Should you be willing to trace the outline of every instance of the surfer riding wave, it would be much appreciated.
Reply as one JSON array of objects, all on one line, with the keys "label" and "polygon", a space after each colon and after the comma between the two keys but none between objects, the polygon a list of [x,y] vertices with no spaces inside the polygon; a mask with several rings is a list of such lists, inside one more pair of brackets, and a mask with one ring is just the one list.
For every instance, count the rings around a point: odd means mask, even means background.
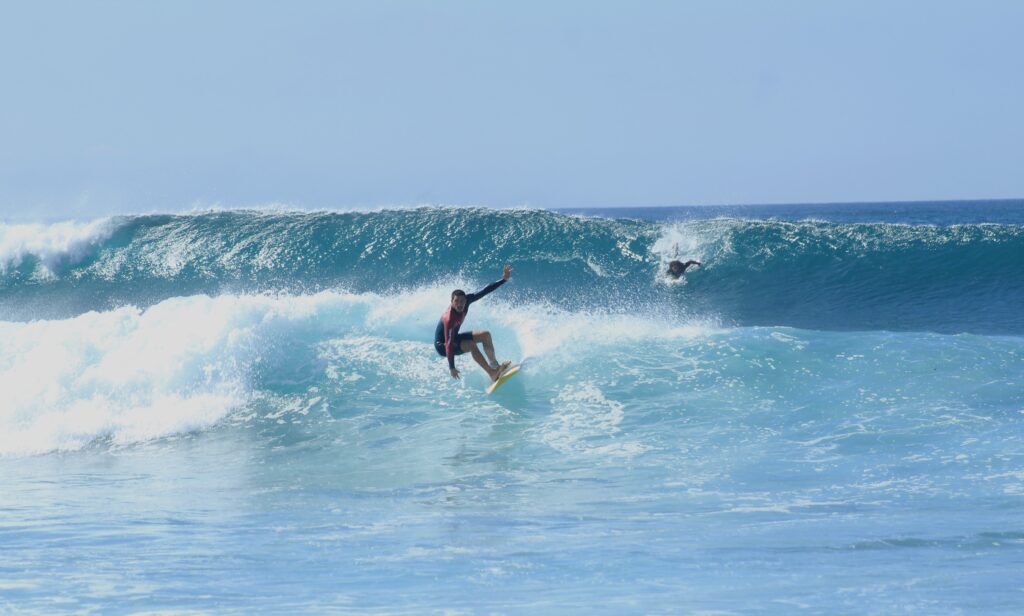
[{"label": "surfer riding wave", "polygon": [[[453,378],[460,378],[460,372],[455,366],[454,357],[466,353],[471,353],[473,358],[487,374],[492,382],[496,381],[512,362],[506,361],[499,364],[496,357],[490,331],[480,330],[469,333],[460,333],[460,328],[468,312],[469,305],[487,295],[508,281],[512,271],[512,266],[505,264],[502,279],[489,284],[475,293],[468,294],[458,288],[451,293],[451,302],[442,314],[435,331],[435,349],[439,355],[447,357],[450,373]],[[483,354],[478,346],[483,345]]]}]

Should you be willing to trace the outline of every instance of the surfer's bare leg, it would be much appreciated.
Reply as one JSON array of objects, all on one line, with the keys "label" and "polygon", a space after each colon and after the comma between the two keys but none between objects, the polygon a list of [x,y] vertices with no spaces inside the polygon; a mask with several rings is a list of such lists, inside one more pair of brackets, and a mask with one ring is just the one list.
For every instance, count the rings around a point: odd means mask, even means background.
[{"label": "surfer's bare leg", "polygon": [[498,367],[498,361],[497,361],[491,335],[489,331],[475,331],[472,333],[474,342],[483,343],[484,351],[490,362],[490,368]]},{"label": "surfer's bare leg", "polygon": [[499,374],[499,370],[491,368],[483,354],[480,351],[475,340],[475,332],[474,335],[474,341],[463,341],[461,345],[462,352],[470,352],[473,358],[488,375],[491,381],[496,380]]}]

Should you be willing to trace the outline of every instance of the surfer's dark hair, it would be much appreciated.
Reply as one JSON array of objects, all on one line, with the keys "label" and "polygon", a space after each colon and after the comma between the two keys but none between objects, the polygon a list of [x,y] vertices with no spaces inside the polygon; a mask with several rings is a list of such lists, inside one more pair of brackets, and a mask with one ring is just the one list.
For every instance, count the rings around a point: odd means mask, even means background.
[{"label": "surfer's dark hair", "polygon": [[452,292],[451,297],[453,299],[457,296],[464,296],[467,294],[461,289],[457,289]]}]

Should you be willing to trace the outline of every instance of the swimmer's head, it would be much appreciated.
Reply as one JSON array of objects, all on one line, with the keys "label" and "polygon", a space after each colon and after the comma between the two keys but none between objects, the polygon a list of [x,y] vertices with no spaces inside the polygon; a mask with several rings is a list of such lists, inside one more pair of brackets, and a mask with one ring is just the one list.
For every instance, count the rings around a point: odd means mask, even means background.
[{"label": "swimmer's head", "polygon": [[673,278],[679,278],[683,274],[685,270],[685,266],[681,261],[677,260],[672,260],[669,264],[667,274]]}]

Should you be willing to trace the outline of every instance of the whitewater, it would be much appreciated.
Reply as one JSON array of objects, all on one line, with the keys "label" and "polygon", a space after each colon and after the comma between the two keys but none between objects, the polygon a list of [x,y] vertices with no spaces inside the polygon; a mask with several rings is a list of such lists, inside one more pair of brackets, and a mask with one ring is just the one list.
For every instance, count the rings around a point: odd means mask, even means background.
[{"label": "whitewater", "polygon": [[[433,207],[356,211],[223,210],[0,225],[0,612],[433,613],[1021,613],[1024,596],[1024,201],[987,202],[545,210]],[[515,268],[510,282],[474,305],[463,329],[491,330],[499,358],[525,362],[522,372],[490,397],[485,376],[466,355],[456,359],[465,378],[454,380],[433,348],[433,330],[453,288],[474,291],[499,278],[505,262]],[[701,260],[678,281],[664,274],[672,258]]]}]

